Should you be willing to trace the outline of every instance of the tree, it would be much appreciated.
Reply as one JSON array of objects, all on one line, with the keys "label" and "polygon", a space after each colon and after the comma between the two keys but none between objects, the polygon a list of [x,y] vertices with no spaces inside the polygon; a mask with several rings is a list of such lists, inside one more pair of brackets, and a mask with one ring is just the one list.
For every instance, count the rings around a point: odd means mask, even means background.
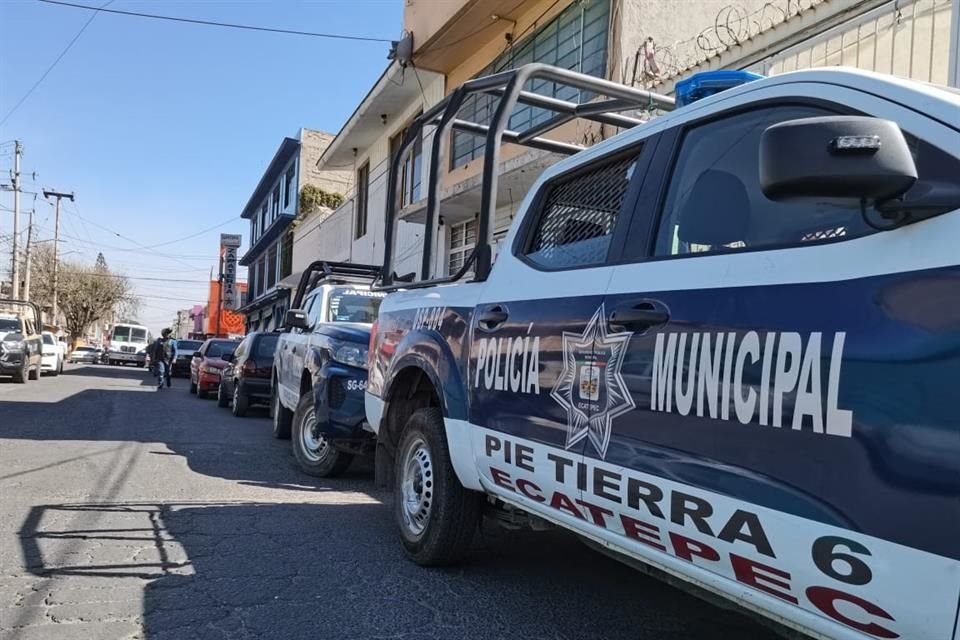
[{"label": "tree", "polygon": [[[68,261],[60,261],[58,279],[58,304],[65,321],[65,328],[69,334],[76,338],[84,335],[89,327],[99,320],[106,320],[116,313],[129,314],[139,308],[139,301],[133,293],[128,278],[110,271],[101,253],[94,266]],[[48,247],[38,247],[31,277],[36,284],[32,291],[32,297],[42,308],[49,309],[52,305],[53,281],[53,254]]]}]

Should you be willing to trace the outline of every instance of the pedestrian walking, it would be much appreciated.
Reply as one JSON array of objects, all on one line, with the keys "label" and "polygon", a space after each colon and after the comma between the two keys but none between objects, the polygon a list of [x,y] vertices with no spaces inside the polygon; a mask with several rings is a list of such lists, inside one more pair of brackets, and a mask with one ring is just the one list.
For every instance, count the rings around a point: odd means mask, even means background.
[{"label": "pedestrian walking", "polygon": [[162,389],[165,382],[168,389],[171,385],[171,373],[173,358],[173,346],[170,337],[172,332],[170,328],[166,328],[161,331],[161,337],[156,339],[147,352],[151,359],[154,370],[154,374],[157,378],[157,390]]}]

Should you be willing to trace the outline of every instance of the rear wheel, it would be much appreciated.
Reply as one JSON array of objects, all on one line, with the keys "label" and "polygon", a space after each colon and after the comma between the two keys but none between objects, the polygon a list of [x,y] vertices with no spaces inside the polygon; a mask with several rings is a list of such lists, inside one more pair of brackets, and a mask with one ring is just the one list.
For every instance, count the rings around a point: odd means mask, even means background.
[{"label": "rear wheel", "polygon": [[309,390],[301,396],[293,420],[294,432],[292,440],[292,449],[300,469],[306,474],[319,477],[336,477],[346,471],[353,459],[352,455],[334,449],[326,438],[319,433],[313,393]]},{"label": "rear wheel", "polygon": [[482,495],[463,488],[455,474],[447,445],[442,415],[438,408],[424,408],[413,413],[408,420],[401,439],[394,468],[395,475],[394,514],[400,530],[401,541],[407,553],[416,563],[425,566],[439,566],[457,563],[467,555],[471,547],[481,515]]},{"label": "rear wheel", "polygon": [[273,425],[273,437],[279,439],[287,439],[291,437],[291,429],[293,418],[293,412],[285,408],[280,401],[279,396],[279,390],[274,387],[271,405],[271,414]]},{"label": "rear wheel", "polygon": [[232,397],[232,412],[235,417],[243,417],[246,415],[249,405],[249,399],[246,395],[242,393],[241,385],[239,380],[235,380],[234,383]]}]

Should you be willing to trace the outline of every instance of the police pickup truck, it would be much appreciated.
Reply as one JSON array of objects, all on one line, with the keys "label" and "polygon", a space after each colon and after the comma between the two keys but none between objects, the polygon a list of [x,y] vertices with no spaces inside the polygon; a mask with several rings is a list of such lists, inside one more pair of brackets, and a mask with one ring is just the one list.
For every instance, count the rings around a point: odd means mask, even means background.
[{"label": "police pickup truck", "polygon": [[384,294],[371,291],[369,285],[379,270],[377,266],[319,261],[313,263],[303,272],[290,309],[286,312],[284,332],[278,339],[274,360],[271,409],[274,436],[278,438],[292,437],[292,450],[299,467],[307,474],[323,477],[338,476],[347,469],[355,456],[373,450],[373,436],[364,417],[364,393],[367,382],[367,352],[371,327]]},{"label": "police pickup truck", "polygon": [[[424,234],[429,249],[437,222],[441,142],[450,128],[486,136],[477,245],[459,273],[435,278],[428,254],[415,283],[392,273],[395,200],[389,197],[385,263],[376,289],[387,290],[371,344],[366,414],[377,435],[377,474],[395,488],[394,512],[402,544],[414,561],[427,566],[456,562],[468,552],[482,513],[569,529],[606,553],[705,595],[722,597],[794,631],[820,638],[894,638],[956,640],[960,567],[960,94],[951,89],[843,69],[804,71],[766,78],[738,72],[693,76],[670,98],[552,67],[532,65],[467,82],[418,119],[396,153],[405,153],[424,125],[435,127]],[[504,141],[572,156],[547,168],[527,193],[491,265],[499,148]],[[577,117],[627,130],[585,150],[551,140],[541,134]],[[477,93],[496,96],[489,125],[454,118],[462,100]],[[535,107],[534,129],[513,132],[505,126],[517,102]],[[589,95],[583,105],[529,93],[522,88],[531,81],[560,88],[553,95]],[[635,111],[649,106],[666,113],[638,122]],[[398,185],[394,168],[387,193]]]},{"label": "police pickup truck", "polygon": [[0,299],[0,376],[10,376],[15,383],[25,383],[29,380],[38,380],[42,369],[43,343],[40,331],[42,327],[39,309],[32,303],[19,300]]}]

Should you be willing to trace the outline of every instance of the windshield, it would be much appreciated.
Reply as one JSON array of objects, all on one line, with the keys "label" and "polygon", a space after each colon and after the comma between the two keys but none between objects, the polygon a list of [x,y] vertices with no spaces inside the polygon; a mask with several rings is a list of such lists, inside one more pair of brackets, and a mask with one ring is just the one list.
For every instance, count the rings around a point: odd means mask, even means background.
[{"label": "windshield", "polygon": [[49,345],[54,345],[55,343],[53,336],[47,334],[43,334],[42,336],[42,340],[44,344]]},{"label": "windshield", "polygon": [[0,318],[0,331],[5,332],[20,331],[20,324],[18,319],[12,318]]},{"label": "windshield", "polygon": [[178,340],[176,343],[176,348],[178,352],[183,353],[189,352],[193,352],[197,350],[202,346],[202,342],[198,341],[186,340]]},{"label": "windshield", "polygon": [[147,338],[147,329],[124,326],[118,326],[113,329],[113,335],[112,340],[118,342],[145,342]]},{"label": "windshield", "polygon": [[278,340],[278,336],[274,334],[262,336],[258,341],[254,357],[258,361],[263,360],[265,361],[272,360]]},{"label": "windshield", "polygon": [[384,295],[383,293],[353,289],[339,288],[332,291],[329,300],[328,322],[350,322],[371,323],[376,320],[378,311]]},{"label": "windshield", "polygon": [[217,341],[215,342],[211,342],[206,353],[206,358],[220,358],[226,354],[233,354],[239,343],[232,341]]},{"label": "windshield", "polygon": [[75,351],[78,352],[91,352],[95,351],[95,349],[91,347],[82,346],[77,348]]}]

